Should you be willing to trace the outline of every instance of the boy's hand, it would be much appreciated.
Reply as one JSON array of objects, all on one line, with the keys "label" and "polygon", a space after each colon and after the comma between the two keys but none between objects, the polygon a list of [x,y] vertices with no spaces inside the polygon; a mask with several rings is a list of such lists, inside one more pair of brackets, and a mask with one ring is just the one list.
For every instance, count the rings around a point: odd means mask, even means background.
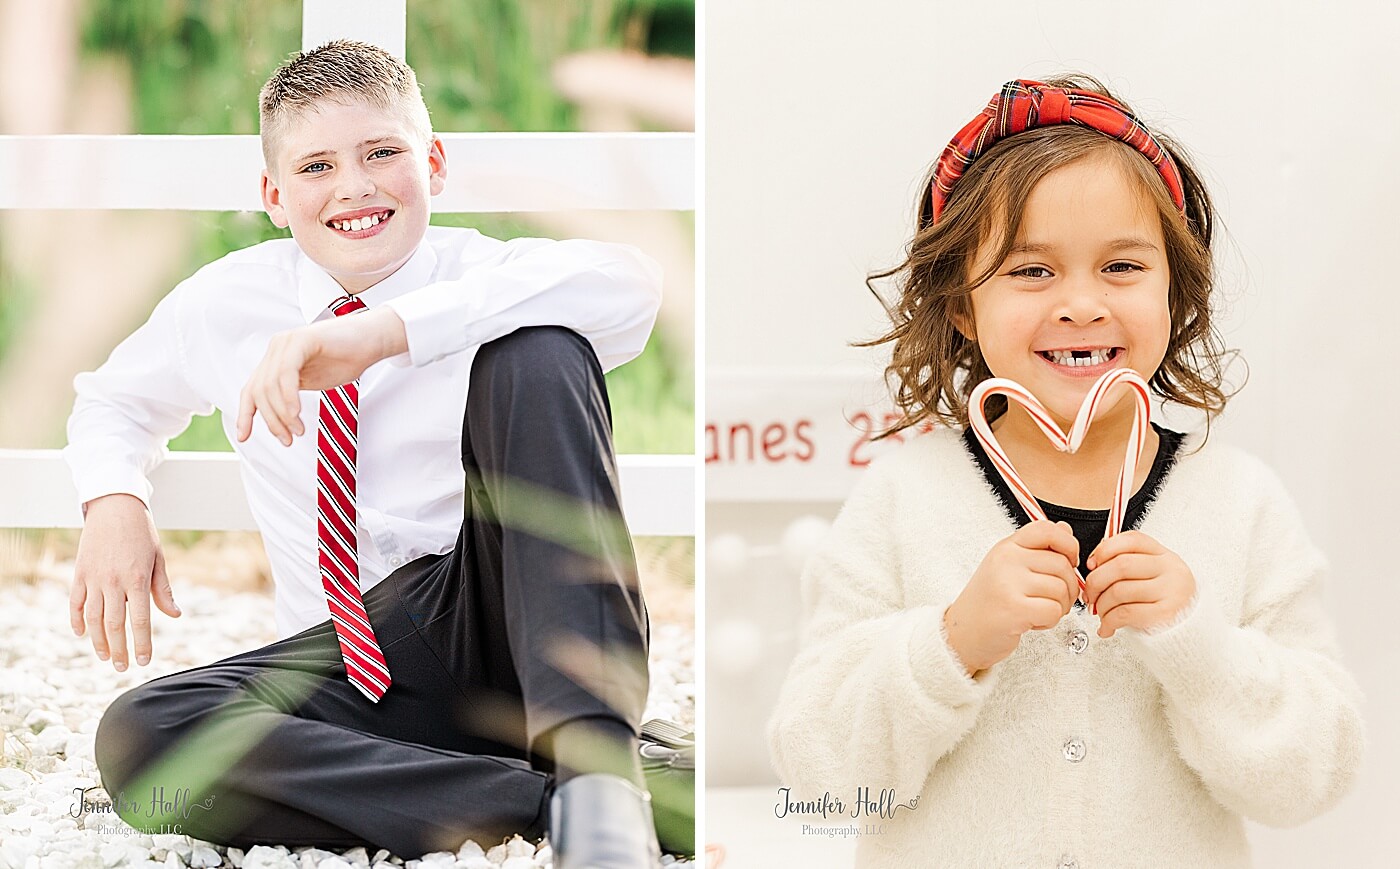
[{"label": "boy's hand", "polygon": [[77,637],[87,632],[99,659],[111,659],[116,670],[125,671],[128,661],[125,625],[128,609],[137,664],[148,665],[152,653],[150,599],[165,614],[175,618],[182,614],[173,597],[155,527],[144,504],[132,495],[116,494],[95,499],[87,504],[85,523],[79,542],[74,582],[70,596],[70,624]]},{"label": "boy's hand", "polygon": [[1078,578],[1073,566],[1078,563],[1078,542],[1068,524],[1040,520],[1029,523],[995,544],[989,551],[958,598],[943,613],[949,644],[972,676],[1011,655],[1025,631],[1053,628],[1070,610],[1079,593]]},{"label": "boy's hand", "polygon": [[254,416],[261,411],[269,431],[287,447],[294,437],[305,433],[300,417],[299,390],[328,390],[357,379],[371,364],[409,350],[403,321],[387,306],[371,310],[339,317],[274,335],[263,358],[242,391],[236,430],[238,442],[246,441],[251,434]]},{"label": "boy's hand", "polygon": [[1127,531],[1102,541],[1086,561],[1091,571],[1086,578],[1085,602],[1096,611],[1101,620],[1098,636],[1108,638],[1123,626],[1143,630],[1169,623],[1195,595],[1196,583],[1192,572],[1178,555],[1141,531]]}]

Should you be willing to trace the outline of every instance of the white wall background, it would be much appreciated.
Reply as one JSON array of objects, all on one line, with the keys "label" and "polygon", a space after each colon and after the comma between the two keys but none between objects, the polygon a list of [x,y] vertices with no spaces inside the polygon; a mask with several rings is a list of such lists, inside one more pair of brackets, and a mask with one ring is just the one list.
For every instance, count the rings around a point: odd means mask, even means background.
[{"label": "white wall background", "polygon": [[[1400,774],[1400,645],[1394,625],[1400,608],[1395,519],[1386,495],[1400,480],[1395,349],[1400,343],[1400,82],[1393,43],[1400,26],[1395,8],[1383,3],[1175,2],[1166,4],[1016,0],[984,4],[882,0],[710,0],[706,5],[706,241],[708,413],[723,413],[725,378],[817,368],[879,370],[884,356],[847,347],[848,340],[875,335],[883,316],[862,284],[867,270],[893,263],[909,235],[915,186],[948,139],[1007,80],[1078,69],[1103,79],[1153,125],[1183,141],[1203,169],[1228,231],[1222,245],[1223,335],[1249,362],[1250,378],[1211,436],[1250,447],[1280,472],[1334,569],[1329,601],[1349,666],[1365,689],[1371,746],[1359,785],[1339,808],[1295,830],[1250,829],[1259,867],[1396,865],[1380,845],[1400,806],[1393,780]],[[795,576],[776,558],[759,557],[742,576],[709,573],[708,758],[711,785],[771,784],[760,728],[787,660],[795,608]],[[766,664],[742,680],[715,666],[717,624],[758,600],[771,626]],[[741,533],[753,547],[774,543],[794,515],[834,513],[834,504],[711,504],[708,534]]]}]

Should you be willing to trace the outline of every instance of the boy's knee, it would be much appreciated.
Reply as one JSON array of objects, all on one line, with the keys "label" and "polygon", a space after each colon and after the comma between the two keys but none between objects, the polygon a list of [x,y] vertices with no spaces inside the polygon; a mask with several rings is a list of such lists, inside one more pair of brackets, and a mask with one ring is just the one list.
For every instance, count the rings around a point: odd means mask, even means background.
[{"label": "boy's knee", "polygon": [[593,371],[600,379],[602,373],[594,351],[588,341],[572,330],[558,326],[525,327],[481,346],[472,364],[472,385],[498,384],[527,385],[532,389],[548,389],[551,384],[560,385],[576,382]]},{"label": "boy's knee", "polygon": [[143,702],[135,696],[143,689],[138,687],[122,694],[112,702],[102,716],[95,735],[94,750],[95,760],[104,786],[115,801],[118,792],[133,778],[143,753],[140,736],[146,728]]},{"label": "boy's knee", "polygon": [[95,759],[104,787],[114,800],[120,790],[130,784],[159,753],[162,742],[163,723],[160,718],[161,705],[154,689],[148,684],[128,690],[113,701],[102,716],[95,735],[94,750]]}]

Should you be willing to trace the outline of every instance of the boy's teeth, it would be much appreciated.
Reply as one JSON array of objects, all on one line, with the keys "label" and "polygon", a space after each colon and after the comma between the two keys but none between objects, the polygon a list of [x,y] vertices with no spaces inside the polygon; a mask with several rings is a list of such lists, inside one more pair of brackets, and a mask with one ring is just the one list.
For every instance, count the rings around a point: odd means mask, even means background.
[{"label": "boy's teeth", "polygon": [[1081,367],[1101,364],[1112,357],[1113,351],[1110,347],[1093,351],[1082,357],[1076,357],[1072,351],[1047,351],[1045,355],[1049,357],[1054,363],[1071,367]]},{"label": "boy's teeth", "polygon": [[[335,221],[334,224],[339,230],[348,232],[355,231],[360,231],[378,225],[382,219],[380,213],[350,220]],[[386,213],[383,217],[388,217]]]}]

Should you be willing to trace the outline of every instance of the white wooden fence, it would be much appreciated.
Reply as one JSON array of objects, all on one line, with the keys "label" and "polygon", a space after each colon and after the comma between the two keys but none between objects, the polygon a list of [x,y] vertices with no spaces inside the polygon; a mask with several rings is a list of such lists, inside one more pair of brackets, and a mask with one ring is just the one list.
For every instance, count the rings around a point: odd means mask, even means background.
[{"label": "white wooden fence", "polygon": [[[446,190],[433,203],[438,212],[502,212],[587,209],[693,211],[695,204],[695,136],[688,133],[625,133],[447,134],[442,135],[452,170]],[[257,136],[0,136],[0,209],[100,209],[259,210],[261,206],[255,182],[263,164]],[[254,529],[238,472],[238,458],[230,454],[175,453],[152,475],[154,518],[159,528],[207,530]],[[626,516],[633,534],[689,536],[695,534],[698,466],[693,456],[624,456],[619,458]],[[57,450],[0,450],[0,527],[29,528],[81,527],[81,515],[69,473]],[[310,49],[333,38],[348,37],[374,43],[401,57],[405,56],[405,0],[303,0],[303,48]]]}]

